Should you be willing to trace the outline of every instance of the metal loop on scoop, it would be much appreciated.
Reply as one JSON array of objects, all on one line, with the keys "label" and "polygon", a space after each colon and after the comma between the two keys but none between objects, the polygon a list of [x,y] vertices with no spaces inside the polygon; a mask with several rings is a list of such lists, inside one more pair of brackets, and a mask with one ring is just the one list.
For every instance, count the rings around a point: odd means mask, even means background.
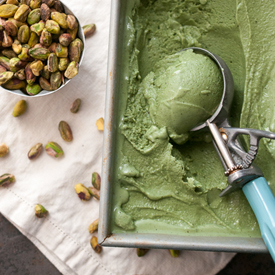
[{"label": "metal loop on scoop", "polygon": [[[202,54],[207,56],[211,58],[218,66],[222,74],[223,80],[224,85],[222,98],[220,103],[216,111],[215,112],[208,120],[210,123],[214,123],[218,125],[225,121],[227,118],[234,94],[234,81],[231,73],[225,62],[219,57],[212,53],[207,50],[201,48],[195,47],[188,47],[190,48],[183,49],[183,51],[191,49],[196,53]],[[203,129],[208,127],[207,121],[191,129],[191,131],[195,131]]]}]

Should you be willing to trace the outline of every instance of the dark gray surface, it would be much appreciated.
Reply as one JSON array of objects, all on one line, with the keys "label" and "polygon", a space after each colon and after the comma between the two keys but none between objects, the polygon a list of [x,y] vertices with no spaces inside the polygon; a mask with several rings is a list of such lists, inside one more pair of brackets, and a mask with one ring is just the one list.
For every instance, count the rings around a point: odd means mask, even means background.
[{"label": "dark gray surface", "polygon": [[[0,214],[0,275],[11,275],[15,274],[22,275],[57,275],[61,274],[35,246],[24,236],[8,221]],[[275,265],[270,255],[268,254],[247,254],[241,253],[236,255],[226,268],[219,272],[217,275],[271,275],[275,274]],[[170,274],[173,274],[172,270]],[[154,273],[149,275],[155,275]]]}]

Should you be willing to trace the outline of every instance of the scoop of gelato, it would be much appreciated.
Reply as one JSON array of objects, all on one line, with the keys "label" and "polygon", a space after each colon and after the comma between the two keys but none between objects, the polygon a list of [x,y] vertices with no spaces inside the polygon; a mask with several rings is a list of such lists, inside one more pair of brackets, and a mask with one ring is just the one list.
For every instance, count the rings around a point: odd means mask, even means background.
[{"label": "scoop of gelato", "polygon": [[204,122],[213,115],[219,104],[222,97],[223,89],[223,80],[222,75],[216,63],[210,58],[201,54],[194,53],[193,50],[185,50],[167,57],[156,64],[154,70],[149,73],[144,79],[141,86],[144,95],[148,102],[150,115],[153,121],[159,128],[166,127],[169,137],[178,144],[184,144],[188,139],[190,130],[196,126]]}]

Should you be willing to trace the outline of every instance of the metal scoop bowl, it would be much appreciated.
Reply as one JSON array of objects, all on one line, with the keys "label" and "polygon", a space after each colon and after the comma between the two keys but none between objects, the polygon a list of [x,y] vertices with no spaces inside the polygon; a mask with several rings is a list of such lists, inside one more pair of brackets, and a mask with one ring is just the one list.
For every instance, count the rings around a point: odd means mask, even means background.
[{"label": "metal scoop bowl", "polygon": [[[220,197],[239,189],[242,189],[256,216],[261,231],[262,237],[275,263],[275,198],[261,170],[256,165],[252,165],[257,153],[260,139],[263,138],[275,139],[275,134],[271,132],[245,128],[234,128],[229,126],[228,119],[228,115],[233,98],[234,92],[234,83],[232,75],[225,62],[218,56],[204,49],[195,47],[183,49],[186,50],[191,49],[196,53],[205,55],[211,58],[218,66],[222,74],[224,85],[222,99],[215,113],[205,122],[191,129],[191,131],[196,131],[205,129],[209,129],[212,135],[215,148],[220,158],[225,170],[225,174],[228,178],[228,187],[221,192]],[[238,138],[239,135],[250,135],[250,147],[247,153],[243,148]]]}]

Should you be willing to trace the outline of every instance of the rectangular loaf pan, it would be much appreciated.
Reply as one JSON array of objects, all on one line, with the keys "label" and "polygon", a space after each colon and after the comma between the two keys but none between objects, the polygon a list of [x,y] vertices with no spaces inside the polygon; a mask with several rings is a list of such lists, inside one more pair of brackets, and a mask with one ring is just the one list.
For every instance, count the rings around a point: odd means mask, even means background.
[{"label": "rectangular loaf pan", "polygon": [[116,145],[115,138],[118,122],[118,109],[122,107],[119,101],[120,81],[122,73],[123,40],[125,36],[123,33],[125,26],[125,18],[127,6],[127,0],[112,0],[111,11],[110,34],[108,64],[106,99],[104,139],[102,177],[100,207],[98,240],[103,246],[126,247],[154,248],[169,249],[214,251],[235,252],[267,252],[266,246],[261,238],[222,237],[185,236],[162,234],[151,234],[123,233],[115,234],[111,232],[112,206],[113,188],[112,183],[114,162],[116,161]]}]

